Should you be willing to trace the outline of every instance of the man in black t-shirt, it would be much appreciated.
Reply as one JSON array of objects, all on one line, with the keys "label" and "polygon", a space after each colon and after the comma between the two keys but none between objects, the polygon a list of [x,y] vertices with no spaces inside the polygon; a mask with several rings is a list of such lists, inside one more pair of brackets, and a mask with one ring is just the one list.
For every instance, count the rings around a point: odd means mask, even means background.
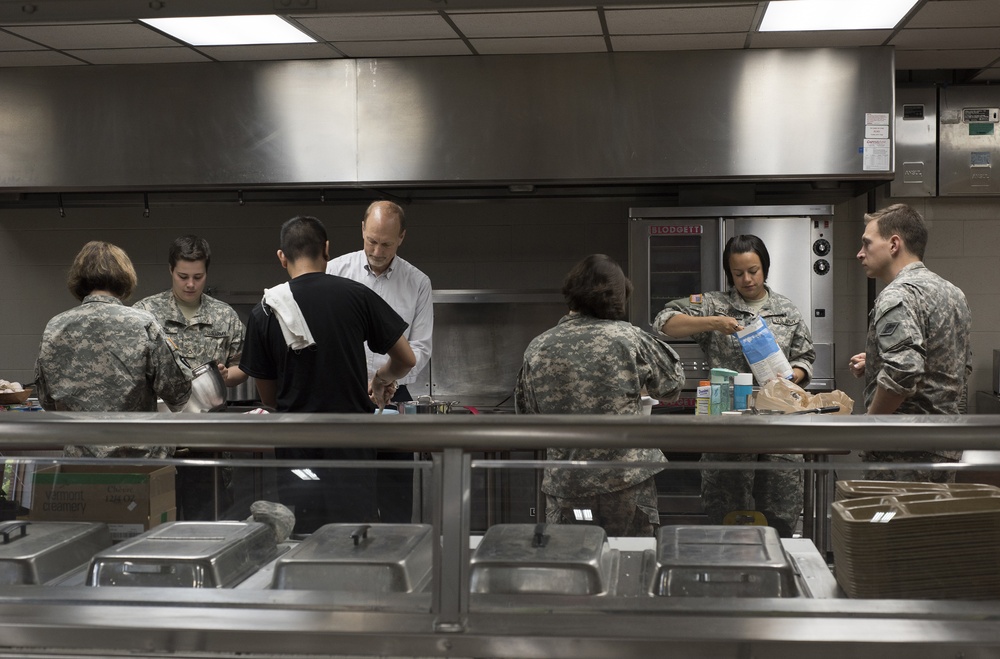
[{"label": "man in black t-shirt", "polygon": [[[281,247],[276,254],[292,280],[266,292],[265,299],[250,312],[240,368],[255,379],[262,402],[281,412],[370,413],[393,397],[396,380],[406,375],[415,363],[415,357],[403,334],[407,325],[382,298],[360,283],[325,273],[329,250],[325,228],[316,218],[300,216],[287,221],[281,228]],[[311,532],[327,522],[378,522],[374,469],[313,469],[319,480],[304,480],[285,467],[278,469],[279,498],[296,513],[295,533]],[[283,459],[331,459],[376,460],[375,446],[366,449],[324,449],[276,448],[276,457]],[[375,353],[388,354],[389,360],[368,383],[364,343]]]}]

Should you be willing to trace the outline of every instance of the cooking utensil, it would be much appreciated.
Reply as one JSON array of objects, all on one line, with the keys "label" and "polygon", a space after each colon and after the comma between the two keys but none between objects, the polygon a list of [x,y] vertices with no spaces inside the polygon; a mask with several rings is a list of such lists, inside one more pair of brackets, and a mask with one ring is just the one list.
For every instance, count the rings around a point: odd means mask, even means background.
[{"label": "cooking utensil", "polygon": [[213,360],[192,369],[193,377],[191,384],[191,395],[186,405],[182,408],[181,412],[192,412],[197,413],[222,411],[226,406],[226,389],[223,377],[219,370],[217,361]]},{"label": "cooking utensil", "polygon": [[832,413],[839,412],[841,408],[839,405],[831,405],[833,406],[828,406],[817,408],[802,410],[790,413],[789,415],[818,414]]},{"label": "cooking utensil", "polygon": [[421,395],[414,401],[407,401],[398,404],[399,412],[403,414],[449,414],[453,405],[458,405],[457,401],[448,402],[444,401],[435,401],[428,395]]}]

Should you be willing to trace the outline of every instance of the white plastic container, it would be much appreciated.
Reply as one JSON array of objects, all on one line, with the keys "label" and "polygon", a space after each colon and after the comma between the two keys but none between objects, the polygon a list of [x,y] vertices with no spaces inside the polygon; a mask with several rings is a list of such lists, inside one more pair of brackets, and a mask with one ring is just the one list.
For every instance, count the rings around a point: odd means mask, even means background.
[{"label": "white plastic container", "polygon": [[647,395],[643,395],[641,398],[641,403],[642,407],[641,414],[646,415],[651,415],[652,408],[657,405],[659,401]]}]

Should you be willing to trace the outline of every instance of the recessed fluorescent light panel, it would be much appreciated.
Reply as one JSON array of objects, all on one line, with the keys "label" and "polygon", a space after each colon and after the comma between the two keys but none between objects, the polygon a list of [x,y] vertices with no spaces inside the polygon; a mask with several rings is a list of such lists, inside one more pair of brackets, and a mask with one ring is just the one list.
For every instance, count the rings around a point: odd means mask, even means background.
[{"label": "recessed fluorescent light panel", "polygon": [[193,46],[220,46],[266,44],[311,43],[316,41],[277,15],[245,15],[240,16],[191,17],[154,19],[139,19],[144,23]]},{"label": "recessed fluorescent light panel", "polygon": [[893,29],[919,0],[771,0],[768,4],[764,17],[759,28],[760,32],[789,31],[859,30],[874,29]]}]

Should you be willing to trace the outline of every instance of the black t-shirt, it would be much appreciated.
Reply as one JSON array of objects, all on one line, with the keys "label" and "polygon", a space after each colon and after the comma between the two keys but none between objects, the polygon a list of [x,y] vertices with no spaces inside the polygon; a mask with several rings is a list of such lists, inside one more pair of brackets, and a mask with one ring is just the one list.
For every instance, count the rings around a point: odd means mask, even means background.
[{"label": "black t-shirt", "polygon": [[375,407],[367,395],[368,380],[364,343],[375,353],[385,354],[403,334],[408,325],[382,298],[362,284],[342,277],[320,273],[309,273],[290,280],[291,292],[317,345],[296,352],[288,347],[275,314],[261,303],[255,306],[250,315],[239,368],[255,378],[277,381],[277,412],[373,413]]}]

